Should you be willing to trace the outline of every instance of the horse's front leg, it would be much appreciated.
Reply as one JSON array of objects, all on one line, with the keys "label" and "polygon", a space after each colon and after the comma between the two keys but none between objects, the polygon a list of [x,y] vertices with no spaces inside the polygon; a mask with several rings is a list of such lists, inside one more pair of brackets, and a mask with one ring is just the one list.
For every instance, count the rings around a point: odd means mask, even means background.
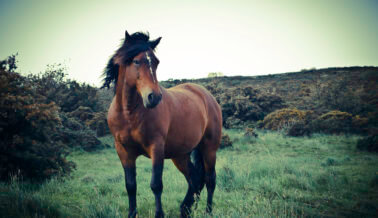
[{"label": "horse's front leg", "polygon": [[129,200],[129,212],[128,216],[129,218],[133,218],[137,216],[136,192],[137,191],[136,176],[136,167],[135,163],[137,156],[127,152],[126,151],[122,144],[116,142],[115,145],[117,152],[122,164],[124,170],[125,176],[125,182]]},{"label": "horse's front leg", "polygon": [[150,185],[155,197],[155,204],[156,208],[155,215],[156,218],[164,217],[164,213],[162,208],[161,197],[162,192],[163,188],[162,178],[164,163],[164,149],[162,144],[151,145],[152,173],[152,177]]}]

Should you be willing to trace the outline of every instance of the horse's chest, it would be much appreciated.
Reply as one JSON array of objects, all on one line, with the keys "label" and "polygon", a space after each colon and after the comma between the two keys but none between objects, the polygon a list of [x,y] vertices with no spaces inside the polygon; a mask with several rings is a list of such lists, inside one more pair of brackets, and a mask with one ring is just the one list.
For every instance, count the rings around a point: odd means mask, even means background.
[{"label": "horse's chest", "polygon": [[118,134],[116,134],[119,140],[122,144],[143,144],[143,136],[137,130],[130,128],[126,128],[123,130],[118,132]]},{"label": "horse's chest", "polygon": [[[139,146],[144,144],[144,140],[145,136],[143,134],[143,125],[139,124],[134,124],[128,120],[122,120],[122,124],[118,126],[114,132],[114,135],[117,141],[121,142],[124,146]],[[121,120],[118,120],[118,122],[121,121]]]}]

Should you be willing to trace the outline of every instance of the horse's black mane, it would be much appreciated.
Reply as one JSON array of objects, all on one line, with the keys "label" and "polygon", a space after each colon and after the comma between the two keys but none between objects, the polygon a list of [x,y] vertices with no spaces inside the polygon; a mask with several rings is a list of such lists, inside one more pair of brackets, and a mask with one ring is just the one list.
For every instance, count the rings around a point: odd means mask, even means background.
[{"label": "horse's black mane", "polygon": [[125,35],[125,39],[120,47],[110,59],[105,69],[103,74],[104,78],[104,83],[101,88],[107,87],[108,89],[113,81],[116,86],[117,83],[119,66],[122,64],[124,65],[128,65],[132,62],[133,58],[141,52],[146,51],[150,49],[154,50],[157,45],[160,41],[161,37],[153,41],[149,41],[149,33],[137,32],[130,35],[126,31]]}]

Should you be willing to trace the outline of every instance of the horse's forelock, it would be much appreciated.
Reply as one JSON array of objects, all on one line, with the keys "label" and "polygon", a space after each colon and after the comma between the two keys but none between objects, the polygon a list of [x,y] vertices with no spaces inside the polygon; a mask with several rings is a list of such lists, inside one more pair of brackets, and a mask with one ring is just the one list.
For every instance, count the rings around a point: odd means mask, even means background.
[{"label": "horse's forelock", "polygon": [[122,45],[116,52],[108,62],[103,74],[104,76],[104,82],[101,88],[105,88],[105,87],[109,88],[112,82],[116,85],[118,77],[118,71],[120,65],[128,65],[132,62],[133,58],[139,54],[140,52],[144,52],[150,50],[148,49],[154,50],[161,38],[156,39],[158,40],[149,41],[149,33],[137,32],[131,35],[127,34],[126,35]]}]

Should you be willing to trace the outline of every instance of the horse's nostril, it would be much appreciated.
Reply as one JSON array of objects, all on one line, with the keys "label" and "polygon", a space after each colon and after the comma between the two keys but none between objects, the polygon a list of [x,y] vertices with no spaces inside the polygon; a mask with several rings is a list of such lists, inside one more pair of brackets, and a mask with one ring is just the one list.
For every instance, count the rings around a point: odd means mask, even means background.
[{"label": "horse's nostril", "polygon": [[154,97],[153,93],[150,93],[148,96],[148,100],[151,104],[153,101]]}]

